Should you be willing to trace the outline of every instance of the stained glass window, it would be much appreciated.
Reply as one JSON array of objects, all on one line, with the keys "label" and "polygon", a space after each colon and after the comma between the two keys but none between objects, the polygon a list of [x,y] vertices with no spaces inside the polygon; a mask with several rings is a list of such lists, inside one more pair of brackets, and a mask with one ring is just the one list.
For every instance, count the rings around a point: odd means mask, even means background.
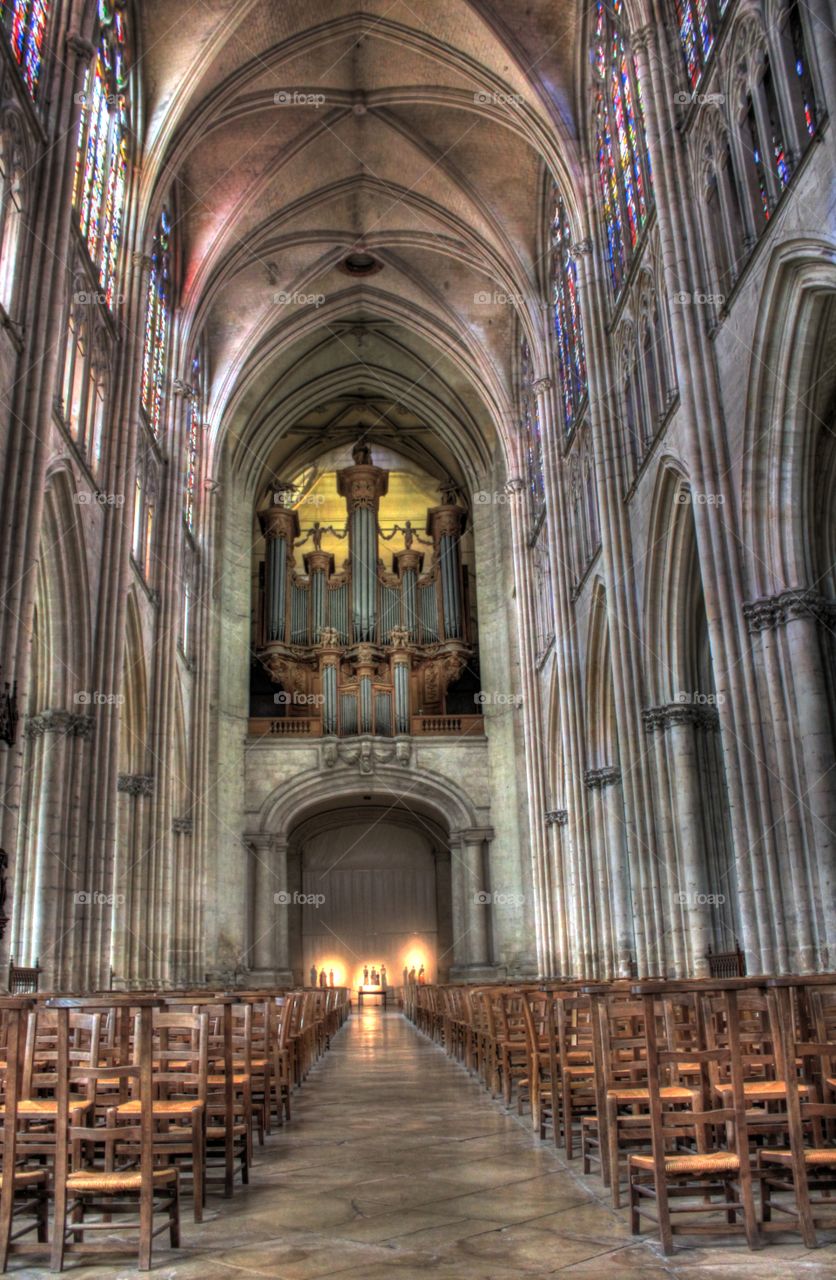
[{"label": "stained glass window", "polygon": [[49,10],[48,0],[0,0],[0,17],[6,30],[13,54],[21,69],[22,76],[32,99],[36,99],[42,67],[43,49]]},{"label": "stained glass window", "polygon": [[189,397],[186,448],[186,465],[183,502],[184,521],[189,532],[194,534],[194,525],[196,494],[199,466],[201,422],[200,377],[200,358],[195,355],[192,366],[192,380],[193,394]]},{"label": "stained glass window", "polygon": [[[593,63],[601,82],[596,98],[596,145],[609,266],[614,291],[619,289],[629,257],[646,223],[652,199],[652,176],[646,140],[642,96],[635,60],[626,48],[623,37],[603,1],[598,0]],[[620,13],[621,5],[617,3],[612,6],[616,16]]]},{"label": "stained glass window", "polygon": [[167,211],[163,209],[152,251],[148,290],[141,381],[141,402],[148,424],[155,436],[159,435],[162,421],[164,384],[166,367],[170,301],[170,243],[171,221]]},{"label": "stained glass window", "polygon": [[[714,45],[717,23],[713,5],[710,0],[676,0],[676,8],[679,36],[689,80],[692,88],[696,90],[702,77],[706,62]],[[718,17],[722,15],[725,6],[720,5]]]},{"label": "stained glass window", "polygon": [[129,114],[125,20],[122,5],[99,0],[100,37],[94,65],[87,70],[83,87],[73,192],[73,202],[78,214],[80,230],[95,268],[108,307],[113,307],[117,263],[121,239],[127,180]]},{"label": "stained glass window", "polygon": [[792,49],[793,61],[796,79],[796,91],[800,96],[806,132],[811,137],[815,134],[817,125],[814,90],[807,53],[804,27],[798,0],[791,0],[788,13],[788,25]]},{"label": "stained glass window", "polygon": [[552,228],[552,299],[564,428],[567,434],[573,429],[578,411],[586,392],[587,381],[582,322],[577,293],[577,267],[571,252],[571,232],[564,201],[559,192],[555,192]]},{"label": "stained glass window", "polygon": [[533,379],[533,368],[528,344],[524,339],[521,348],[520,371],[521,405],[521,420],[527,464],[527,479],[532,521],[537,524],[545,508],[545,496],[542,430],[538,400],[532,385]]}]

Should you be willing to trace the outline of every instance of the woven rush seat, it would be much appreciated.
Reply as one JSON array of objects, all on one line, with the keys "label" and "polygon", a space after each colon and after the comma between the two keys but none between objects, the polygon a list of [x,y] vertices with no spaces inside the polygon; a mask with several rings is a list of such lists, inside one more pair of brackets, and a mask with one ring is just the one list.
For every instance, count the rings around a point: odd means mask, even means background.
[{"label": "woven rush seat", "polygon": [[[739,1157],[733,1153],[721,1152],[686,1155],[671,1155],[663,1157],[666,1174],[686,1173],[695,1175],[725,1172],[733,1172],[739,1170]],[[630,1154],[629,1159],[631,1167],[652,1171],[655,1167],[653,1155]]]},{"label": "woven rush seat", "polygon": [[[803,1155],[804,1163],[812,1166],[819,1165],[836,1165],[836,1147],[829,1148],[804,1148]],[[789,1165],[792,1163],[792,1152],[787,1149],[761,1149],[760,1153],[760,1160]]]},{"label": "woven rush seat", "polygon": [[[53,1099],[24,1099],[19,1102],[17,1108],[18,1114],[22,1116],[55,1116],[57,1112],[57,1101]],[[71,1110],[85,1109],[91,1105],[86,1099],[79,1099],[71,1102],[70,1106]],[[6,1114],[4,1105],[0,1109],[0,1115]]]},{"label": "woven rush seat", "polygon": [[[175,1100],[168,1100],[162,1099],[152,1102],[152,1114],[157,1117],[161,1117],[192,1114],[195,1110],[203,1110],[203,1102],[197,1099]],[[119,1105],[116,1109],[118,1115],[141,1115],[141,1103],[139,1099],[133,1099]]]},{"label": "woven rush seat", "polygon": [[[744,1082],[743,1087],[744,1098],[773,1098],[780,1099],[786,1097],[786,1085],[784,1081],[752,1081]],[[721,1083],[716,1086],[718,1094],[731,1093],[733,1086],[729,1083]],[[810,1094],[810,1086],[799,1082],[798,1088],[799,1094]]]},{"label": "woven rush seat", "polygon": [[[607,1090],[607,1097],[619,1101],[639,1101],[649,1099],[649,1090],[645,1087],[615,1087]],[[695,1097],[697,1091],[683,1086],[664,1086],[659,1091],[661,1098],[667,1100],[676,1100],[689,1101]]]},{"label": "woven rush seat", "polygon": [[[224,1139],[227,1135],[227,1127],[224,1125],[209,1125],[207,1128],[207,1138],[215,1140]],[[237,1136],[247,1133],[247,1125],[242,1123],[237,1123],[232,1126],[232,1132]]]},{"label": "woven rush seat", "polygon": [[[93,1170],[87,1171],[81,1170],[68,1175],[66,1182],[68,1190],[81,1193],[86,1192],[118,1193],[141,1190],[142,1176],[140,1171],[100,1172]],[[177,1179],[177,1170],[173,1168],[162,1168],[153,1170],[153,1180],[155,1185],[166,1185]]]},{"label": "woven rush seat", "polygon": [[[44,1183],[47,1178],[47,1169],[22,1169],[14,1171],[14,1184],[16,1188]],[[0,1171],[0,1188],[2,1190],[4,1174]]]}]

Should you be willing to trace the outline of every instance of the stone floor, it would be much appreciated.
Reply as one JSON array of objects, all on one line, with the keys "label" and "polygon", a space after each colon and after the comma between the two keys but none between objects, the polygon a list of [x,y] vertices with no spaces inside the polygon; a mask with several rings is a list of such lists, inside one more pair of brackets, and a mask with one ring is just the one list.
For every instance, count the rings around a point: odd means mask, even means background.
[{"label": "stone floor", "polygon": [[[160,1247],[155,1254],[155,1273],[167,1280],[227,1280],[246,1276],[301,1280],[339,1276],[341,1280],[424,1280],[428,1275],[459,1280],[529,1280],[558,1274],[585,1280],[663,1280],[666,1276],[698,1280],[832,1280],[836,1275],[836,1232],[829,1246],[810,1252],[797,1243],[774,1244],[754,1255],[744,1247],[678,1248],[675,1257],[664,1260],[654,1242],[630,1238],[625,1212],[612,1212],[599,1181],[581,1177],[574,1162],[571,1170],[549,1144],[539,1144],[524,1121],[508,1114],[400,1015],[368,1007],[354,1015],[296,1097],[293,1125],[272,1138],[258,1154],[250,1187],[228,1201],[212,1198],[205,1224],[195,1227],[186,1201],[183,1246],[178,1252]],[[140,1275],[117,1256],[93,1268],[68,1259],[68,1271],[76,1277],[124,1280]],[[45,1278],[50,1272],[22,1266],[14,1259],[9,1270],[19,1277]]]}]

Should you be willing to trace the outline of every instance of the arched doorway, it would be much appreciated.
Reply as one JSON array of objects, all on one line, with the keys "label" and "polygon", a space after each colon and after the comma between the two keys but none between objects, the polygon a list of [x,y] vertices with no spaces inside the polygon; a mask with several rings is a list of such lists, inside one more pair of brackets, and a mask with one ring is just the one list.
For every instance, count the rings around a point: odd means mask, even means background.
[{"label": "arched doorway", "polygon": [[368,979],[368,972],[385,970],[390,986],[400,984],[404,969],[423,970],[428,982],[448,976],[452,957],[451,858],[446,834],[436,822],[362,802],[356,806],[325,811],[301,823],[292,834],[288,850],[288,885],[299,885],[297,901],[287,905],[292,913],[288,937],[290,966],[296,981],[310,982],[312,968],[354,988]]},{"label": "arched doorway", "polygon": [[424,963],[427,978],[492,977],[518,894],[491,891],[490,829],[487,804],[478,805],[457,782],[410,762],[380,759],[371,747],[361,769],[356,761],[297,773],[275,787],[251,820],[244,841],[250,852],[241,966],[253,980],[310,982],[311,966],[340,969],[344,980],[354,984],[365,964],[386,964],[391,984],[400,984],[405,961]]}]

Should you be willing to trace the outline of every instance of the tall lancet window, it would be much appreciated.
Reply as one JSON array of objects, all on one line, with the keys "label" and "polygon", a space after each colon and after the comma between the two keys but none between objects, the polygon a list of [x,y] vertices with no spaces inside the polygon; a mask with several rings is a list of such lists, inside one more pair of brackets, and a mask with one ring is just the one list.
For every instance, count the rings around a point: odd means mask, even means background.
[{"label": "tall lancet window", "polygon": [[185,469],[183,497],[183,516],[185,525],[190,535],[194,536],[195,526],[197,488],[200,468],[200,451],[202,424],[201,371],[199,356],[195,356],[192,363],[192,394],[188,400]]},{"label": "tall lancet window", "polygon": [[714,46],[715,36],[724,6],[715,4],[713,0],[675,0],[676,13],[680,40],[688,78],[693,89],[697,89],[703,74],[706,62]]},{"label": "tall lancet window", "polygon": [[559,192],[555,190],[552,226],[552,257],[551,272],[555,338],[564,429],[568,436],[574,429],[586,395],[587,380],[582,321],[577,292],[577,267],[571,253],[571,232],[564,201]]},{"label": "tall lancet window", "polygon": [[162,210],[152,250],[148,289],[141,381],[141,403],[147,423],[155,436],[159,437],[164,407],[164,388],[166,369],[170,307],[171,273],[170,244],[171,220],[167,210]]},{"label": "tall lancet window", "polygon": [[20,67],[25,84],[32,99],[36,100],[42,68],[43,51],[50,6],[47,0],[0,0],[0,18],[6,31],[13,55]]},{"label": "tall lancet window", "polygon": [[623,0],[613,0],[612,8],[598,0],[592,55],[593,70],[598,82],[595,104],[596,149],[610,273],[614,292],[619,290],[632,253],[646,224],[652,204],[652,175],[646,139],[641,88],[635,60],[626,45],[619,23]]},{"label": "tall lancet window", "polygon": [[128,168],[129,110],[126,27],[123,1],[99,0],[99,41],[94,63],[86,72],[82,97],[73,193],[73,203],[78,215],[79,225],[108,307],[113,308],[120,245],[122,236]]},{"label": "tall lancet window", "polygon": [[532,525],[537,527],[545,511],[545,496],[542,429],[537,397],[533,388],[533,369],[530,351],[527,341],[523,340],[520,353],[520,392],[521,426],[523,435],[527,469],[527,481]]}]

